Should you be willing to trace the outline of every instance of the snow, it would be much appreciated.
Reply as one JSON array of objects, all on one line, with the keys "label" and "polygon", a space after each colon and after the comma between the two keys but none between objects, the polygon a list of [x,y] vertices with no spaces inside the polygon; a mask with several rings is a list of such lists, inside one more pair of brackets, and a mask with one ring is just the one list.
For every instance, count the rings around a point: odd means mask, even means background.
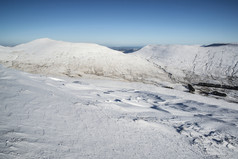
[{"label": "snow", "polygon": [[[228,45],[213,47],[209,47],[178,45],[149,45],[132,54],[125,54],[96,44],[82,43],[71,43],[44,38],[13,47],[0,47],[0,106],[0,158],[110,158],[238,158],[238,105],[234,102],[228,102],[231,97],[221,98],[202,95],[189,93],[185,87],[179,82],[188,83],[208,82],[226,84],[237,87],[238,61],[237,45]],[[237,92],[235,91],[231,93],[235,99]],[[25,71],[21,72],[14,69]]]},{"label": "snow", "polygon": [[32,74],[17,71],[0,66],[0,158],[218,158],[236,158],[238,154],[238,129],[237,125],[238,121],[237,117],[238,109],[237,104],[218,99],[206,97],[177,90],[168,89],[138,82],[127,82],[105,79],[70,78],[64,77],[58,78]]},{"label": "snow", "polygon": [[162,68],[166,70],[167,73],[171,75],[171,78],[177,81],[184,82],[198,83],[201,82],[216,83],[234,86],[238,86],[238,45],[234,44],[227,44],[227,45],[216,47],[204,47],[196,45],[149,45],[134,53],[138,56],[145,58],[150,61]]},{"label": "snow", "polygon": [[154,65],[142,58],[131,55],[127,55],[115,50],[110,49],[106,47],[95,44],[85,43],[73,43],[53,40],[45,38],[43,39],[38,39],[25,44],[18,45],[18,46],[0,49],[0,62],[6,66],[16,68],[28,72],[32,73],[36,73],[48,75],[54,75],[76,77],[86,76],[93,75],[99,76],[119,78],[124,80],[137,81],[149,81],[152,79],[157,79],[154,81],[170,81],[166,74],[161,70],[155,67]]}]

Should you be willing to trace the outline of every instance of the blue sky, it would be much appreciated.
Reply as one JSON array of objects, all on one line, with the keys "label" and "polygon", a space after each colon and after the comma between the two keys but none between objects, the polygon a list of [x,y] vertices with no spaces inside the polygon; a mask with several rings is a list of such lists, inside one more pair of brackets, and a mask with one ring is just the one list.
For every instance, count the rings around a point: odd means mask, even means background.
[{"label": "blue sky", "polygon": [[74,42],[85,42],[96,43],[109,46],[141,46],[149,44],[205,44],[223,42],[238,42],[238,0],[63,0],[0,0],[0,45],[11,45],[28,42],[35,39],[47,37],[53,39]]}]

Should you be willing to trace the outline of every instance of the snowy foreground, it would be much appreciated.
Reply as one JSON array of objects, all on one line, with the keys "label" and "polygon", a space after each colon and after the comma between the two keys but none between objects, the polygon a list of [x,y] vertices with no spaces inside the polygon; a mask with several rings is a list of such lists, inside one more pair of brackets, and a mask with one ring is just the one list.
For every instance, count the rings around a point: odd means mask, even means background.
[{"label": "snowy foreground", "polygon": [[168,89],[152,85],[133,82],[125,82],[106,79],[102,80],[80,78],[56,78],[39,75],[34,75],[13,70],[0,66],[0,158],[63,158],[163,158],[189,158],[237,158],[238,154],[238,104],[233,103],[229,103],[223,100],[193,94],[180,90]]}]

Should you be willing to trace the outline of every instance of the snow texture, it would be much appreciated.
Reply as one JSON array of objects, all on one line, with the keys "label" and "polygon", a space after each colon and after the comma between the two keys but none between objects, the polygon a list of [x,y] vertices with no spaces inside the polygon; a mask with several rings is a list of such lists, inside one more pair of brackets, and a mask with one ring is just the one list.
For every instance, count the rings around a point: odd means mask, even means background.
[{"label": "snow texture", "polygon": [[[6,159],[17,158],[96,158],[186,158],[238,158],[238,104],[223,100],[190,93],[180,84],[170,82],[207,82],[227,84],[233,86],[237,85],[238,62],[237,45],[225,45],[213,47],[170,45],[149,45],[135,53],[126,54],[95,44],[61,42],[48,39],[39,39],[31,42],[13,47],[0,47],[0,61],[4,66],[0,65],[0,158]],[[19,69],[27,72],[21,72],[7,67]]]},{"label": "snow texture", "polygon": [[224,85],[237,86],[238,84],[238,44],[227,44],[222,46],[210,45],[209,47],[194,45],[149,45],[134,53],[135,54],[141,57],[143,57],[152,62],[159,67],[165,70],[170,76],[172,80],[183,82],[197,83],[202,82],[212,83],[216,83]]},{"label": "snow texture", "polygon": [[103,80],[64,78],[47,77],[40,75],[35,75],[7,69],[1,66],[0,73],[0,158],[118,158],[218,158],[236,158],[238,154],[238,129],[237,125],[238,121],[237,117],[238,109],[237,104],[230,103],[220,100],[183,92],[140,83],[115,81],[111,80]]},{"label": "snow texture", "polygon": [[0,62],[6,66],[16,68],[27,72],[34,73],[38,73],[48,75],[64,75],[72,77],[78,77],[92,75],[117,78],[123,79],[131,81],[146,81],[152,79],[159,81],[168,81],[169,79],[165,73],[161,70],[157,68],[152,64],[144,59],[133,55],[127,55],[115,50],[110,49],[106,47],[95,44],[83,43],[72,43],[52,40],[45,38],[44,39],[40,39],[24,44],[19,45],[14,47],[0,47]]}]

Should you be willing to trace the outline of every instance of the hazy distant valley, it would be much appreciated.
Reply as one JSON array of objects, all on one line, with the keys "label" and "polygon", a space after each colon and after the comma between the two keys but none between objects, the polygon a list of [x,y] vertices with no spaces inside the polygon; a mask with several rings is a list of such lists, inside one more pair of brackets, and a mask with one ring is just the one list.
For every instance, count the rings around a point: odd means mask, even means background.
[{"label": "hazy distant valley", "polygon": [[141,49],[143,47],[110,47],[111,49],[123,52],[124,53],[132,53],[137,51]]}]

